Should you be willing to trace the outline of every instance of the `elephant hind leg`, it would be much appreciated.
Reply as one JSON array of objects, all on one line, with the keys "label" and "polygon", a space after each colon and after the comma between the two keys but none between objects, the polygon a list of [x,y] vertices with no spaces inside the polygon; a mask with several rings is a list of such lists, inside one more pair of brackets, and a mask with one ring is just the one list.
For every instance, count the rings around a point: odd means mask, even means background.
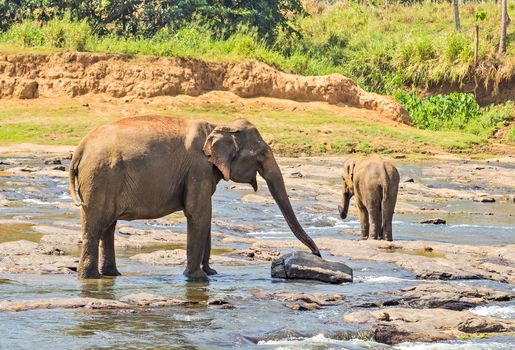
[{"label": "elephant hind leg", "polygon": [[358,208],[358,213],[361,229],[361,235],[362,239],[368,239],[369,235],[369,215],[367,210],[363,203],[356,198],[356,204]]},{"label": "elephant hind leg", "polygon": [[98,223],[89,221],[86,214],[83,211],[82,216],[82,249],[78,269],[78,277],[86,279],[101,278],[98,268],[99,252],[99,244],[101,236],[105,229],[100,225]]},{"label": "elephant hind leg", "polygon": [[117,276],[121,275],[117,268],[116,263],[115,255],[114,238],[115,229],[116,225],[116,221],[106,229],[102,235],[100,239],[100,245],[101,251],[100,258],[100,273],[105,276]]},{"label": "elephant hind leg", "polygon": [[383,199],[383,210],[382,215],[383,225],[382,229],[383,239],[389,241],[393,241],[392,226],[393,217],[396,201],[397,193],[393,193],[388,197]]},{"label": "elephant hind leg", "polygon": [[370,224],[371,235],[372,239],[376,239],[374,240],[380,239],[382,232],[382,219],[381,206],[376,203],[370,203],[368,212],[369,212]]}]

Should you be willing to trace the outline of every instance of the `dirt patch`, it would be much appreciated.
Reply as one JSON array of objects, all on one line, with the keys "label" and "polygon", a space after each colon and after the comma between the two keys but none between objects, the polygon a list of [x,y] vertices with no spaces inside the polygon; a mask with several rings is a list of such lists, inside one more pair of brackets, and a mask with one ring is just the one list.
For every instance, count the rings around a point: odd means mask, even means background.
[{"label": "dirt patch", "polygon": [[180,94],[197,96],[213,90],[229,91],[246,98],[262,96],[301,101],[321,101],[333,104],[340,104],[372,110],[389,119],[408,123],[408,115],[403,106],[389,97],[366,92],[350,79],[338,74],[307,77],[284,73],[262,63],[252,61],[240,63],[214,63],[191,59],[171,58],[136,57],[100,54],[59,53],[43,55],[0,55],[0,97],[14,97],[24,99],[36,98],[40,96],[53,97],[65,96],[72,97],[88,94],[104,94],[117,98],[147,98],[159,96],[175,96]]}]

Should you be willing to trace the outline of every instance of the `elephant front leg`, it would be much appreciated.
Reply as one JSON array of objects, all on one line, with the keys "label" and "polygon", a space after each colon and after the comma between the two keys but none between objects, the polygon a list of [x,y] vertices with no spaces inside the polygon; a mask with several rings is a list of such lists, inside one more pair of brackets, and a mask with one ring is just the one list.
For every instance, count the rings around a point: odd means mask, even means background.
[{"label": "elephant front leg", "polygon": [[205,245],[205,249],[202,264],[202,268],[204,272],[208,275],[213,275],[217,274],[217,271],[213,269],[209,266],[210,255],[211,251],[211,232],[208,233]]},{"label": "elephant front leg", "polygon": [[212,209],[211,204],[212,184],[210,181],[190,179],[186,187],[184,212],[187,218],[187,266],[184,275],[191,279],[207,279],[207,274],[205,270],[201,268],[201,263],[209,268],[209,265],[204,264],[207,255],[207,262],[209,257],[207,242],[210,238]]}]

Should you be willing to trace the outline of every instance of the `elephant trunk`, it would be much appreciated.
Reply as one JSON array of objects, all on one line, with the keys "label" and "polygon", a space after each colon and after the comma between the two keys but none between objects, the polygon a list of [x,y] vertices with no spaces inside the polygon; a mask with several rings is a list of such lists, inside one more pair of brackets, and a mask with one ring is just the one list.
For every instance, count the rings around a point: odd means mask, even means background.
[{"label": "elephant trunk", "polygon": [[345,219],[347,217],[350,199],[351,197],[350,193],[343,193],[342,198],[342,202],[343,208],[342,206],[338,206],[338,208],[341,219]]},{"label": "elephant trunk", "polygon": [[262,169],[260,169],[260,175],[264,178],[273,197],[280,209],[289,227],[296,237],[310,249],[312,253],[318,256],[321,256],[318,248],[314,242],[303,229],[297,219],[293,210],[286,191],[284,181],[279,167],[272,153],[270,151],[262,163]]}]

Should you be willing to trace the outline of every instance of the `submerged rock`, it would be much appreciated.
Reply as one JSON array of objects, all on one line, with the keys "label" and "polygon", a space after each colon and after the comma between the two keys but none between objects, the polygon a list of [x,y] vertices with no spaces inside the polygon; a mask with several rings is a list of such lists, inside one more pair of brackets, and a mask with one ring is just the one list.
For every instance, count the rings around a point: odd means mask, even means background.
[{"label": "submerged rock", "polygon": [[422,224],[446,224],[446,220],[439,218],[434,218],[436,219],[430,219],[419,222]]},{"label": "submerged rock", "polygon": [[337,305],[343,302],[345,296],[337,294],[311,293],[282,291],[271,293],[255,290],[250,293],[255,297],[263,300],[278,300],[284,302],[284,306],[294,310],[304,311],[318,309],[323,306],[330,306]]},{"label": "submerged rock", "polygon": [[374,332],[374,340],[382,343],[393,344],[409,341],[425,342],[440,341],[460,338],[472,333],[502,333],[515,331],[515,321],[481,316],[465,311],[458,311],[438,309],[423,309],[399,308],[395,307],[381,310],[354,312],[344,316],[343,321],[368,325]]},{"label": "submerged rock", "polygon": [[297,251],[292,253],[287,254],[272,262],[271,271],[272,277],[290,279],[306,279],[338,284],[340,283],[353,281],[353,273],[351,268],[344,264],[339,262],[328,261],[310,253],[301,251]]}]

